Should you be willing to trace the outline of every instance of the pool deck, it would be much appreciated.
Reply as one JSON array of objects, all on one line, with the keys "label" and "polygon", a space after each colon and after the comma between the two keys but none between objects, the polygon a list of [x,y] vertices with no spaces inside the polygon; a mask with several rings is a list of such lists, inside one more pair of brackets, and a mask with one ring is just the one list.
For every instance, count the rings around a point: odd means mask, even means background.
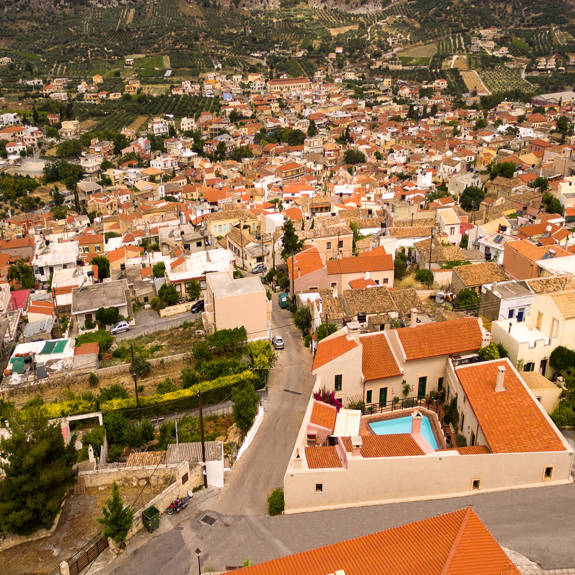
[{"label": "pool deck", "polygon": [[395,419],[403,417],[410,416],[413,412],[418,411],[427,417],[428,419],[439,450],[448,448],[443,434],[437,413],[428,409],[419,407],[395,410],[390,412],[366,415],[361,417],[360,426],[360,435],[376,435],[370,426],[371,423]]}]

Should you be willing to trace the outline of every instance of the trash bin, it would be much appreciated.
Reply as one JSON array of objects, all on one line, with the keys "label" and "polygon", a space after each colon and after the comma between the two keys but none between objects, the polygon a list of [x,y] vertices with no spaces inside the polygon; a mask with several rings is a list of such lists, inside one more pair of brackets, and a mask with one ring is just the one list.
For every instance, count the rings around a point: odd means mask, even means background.
[{"label": "trash bin", "polygon": [[145,510],[142,514],[142,519],[144,527],[150,532],[151,532],[159,527],[160,515],[159,511],[156,507],[152,506]]}]

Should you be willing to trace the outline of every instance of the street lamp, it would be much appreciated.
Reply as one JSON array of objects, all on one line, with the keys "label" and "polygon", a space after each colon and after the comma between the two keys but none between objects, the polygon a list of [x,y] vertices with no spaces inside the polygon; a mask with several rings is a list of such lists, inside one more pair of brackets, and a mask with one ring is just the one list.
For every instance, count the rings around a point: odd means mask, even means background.
[{"label": "street lamp", "polygon": [[196,548],[195,551],[197,557],[198,563],[198,574],[201,575],[201,563],[200,559],[201,551],[199,548]]}]

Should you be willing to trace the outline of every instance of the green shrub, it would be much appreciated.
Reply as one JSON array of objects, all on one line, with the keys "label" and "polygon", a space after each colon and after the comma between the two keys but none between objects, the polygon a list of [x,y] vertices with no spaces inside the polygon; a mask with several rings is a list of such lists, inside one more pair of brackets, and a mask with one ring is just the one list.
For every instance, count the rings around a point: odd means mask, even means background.
[{"label": "green shrub", "polygon": [[121,445],[115,444],[109,446],[107,461],[110,462],[116,462],[120,460],[122,455],[123,449]]},{"label": "green shrub", "polygon": [[156,394],[161,395],[177,390],[178,388],[174,382],[170,378],[166,378],[166,379],[160,382],[156,386]]},{"label": "green shrub", "polygon": [[210,345],[205,341],[200,341],[192,344],[192,354],[194,358],[198,361],[207,361],[211,360],[213,356]]},{"label": "green shrub", "polygon": [[108,351],[112,344],[114,340],[113,336],[107,331],[103,330],[99,330],[95,332],[86,333],[79,336],[76,340],[76,345],[77,347],[85,343],[90,343],[94,342],[98,343],[100,350],[100,354]]},{"label": "green shrub", "polygon": [[259,396],[256,392],[253,383],[247,383],[244,385],[235,387],[232,391],[233,413],[235,422],[244,436],[248,432],[252,425],[258,410]]},{"label": "green shrub", "polygon": [[429,284],[433,283],[434,276],[431,270],[425,268],[421,268],[416,272],[415,277],[416,281],[425,284]]},{"label": "green shrub", "polygon": [[575,425],[575,412],[572,405],[565,403],[560,403],[560,405],[555,409],[551,415],[551,417],[555,423],[558,427],[562,428]]},{"label": "green shrub", "polygon": [[207,343],[215,348],[219,353],[235,351],[245,346],[247,342],[247,333],[246,328],[242,326],[242,327],[230,329],[217,330],[212,334],[207,337]]},{"label": "green shrub", "polygon": [[284,494],[283,490],[278,488],[278,489],[273,490],[268,499],[268,509],[269,515],[273,516],[278,515],[283,513],[285,507]]},{"label": "green shrub", "polygon": [[124,438],[130,426],[129,421],[125,416],[119,413],[106,413],[103,419],[107,437],[111,443],[122,444],[124,443]]},{"label": "green shrub", "polygon": [[233,358],[223,358],[210,361],[196,361],[195,369],[201,380],[212,380],[222,376],[229,375],[243,371],[246,366],[242,364],[240,360]]},{"label": "green shrub", "polygon": [[113,384],[106,387],[102,387],[99,392],[99,399],[98,397],[100,403],[106,402],[114,399],[121,398],[129,398],[129,393],[123,386],[119,384]]},{"label": "green shrub", "polygon": [[98,385],[99,381],[99,379],[98,377],[94,372],[90,373],[88,378],[88,382],[91,387],[94,387]]},{"label": "green shrub", "polygon": [[101,405],[101,409],[104,413],[108,413],[120,410],[126,415],[147,414],[163,414],[197,408],[198,404],[197,392],[201,390],[204,404],[217,403],[229,399],[232,389],[245,383],[256,381],[256,376],[251,371],[247,370],[239,374],[225,376],[215,380],[202,382],[187,388],[181,389],[165,394],[140,397],[140,412],[136,408],[136,402],[134,398],[120,399],[115,399]]},{"label": "green shrub", "polygon": [[550,356],[550,366],[557,370],[563,371],[575,366],[575,351],[572,350],[564,346],[557,346],[552,352]]}]

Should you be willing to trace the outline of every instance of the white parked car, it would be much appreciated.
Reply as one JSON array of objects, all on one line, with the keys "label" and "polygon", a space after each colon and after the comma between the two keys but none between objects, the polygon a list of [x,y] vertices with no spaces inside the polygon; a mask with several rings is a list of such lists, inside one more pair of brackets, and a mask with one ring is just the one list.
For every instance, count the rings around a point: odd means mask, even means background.
[{"label": "white parked car", "polygon": [[284,341],[282,337],[280,336],[274,336],[272,339],[272,343],[273,347],[277,350],[282,349],[284,349]]},{"label": "white parked car", "polygon": [[130,324],[126,321],[121,321],[111,328],[110,333],[113,335],[115,335],[126,332],[130,330]]}]

